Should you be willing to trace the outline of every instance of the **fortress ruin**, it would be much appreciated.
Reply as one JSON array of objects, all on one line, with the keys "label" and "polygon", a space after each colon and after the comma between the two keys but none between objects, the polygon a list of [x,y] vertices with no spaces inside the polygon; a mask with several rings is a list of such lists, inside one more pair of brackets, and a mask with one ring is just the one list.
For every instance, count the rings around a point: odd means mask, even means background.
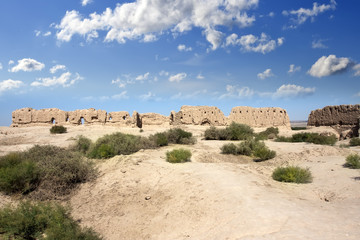
[{"label": "fortress ruin", "polygon": [[182,106],[179,112],[172,111],[168,117],[157,113],[146,113],[140,114],[134,110],[132,115],[125,111],[113,112],[107,112],[103,110],[97,110],[93,108],[73,111],[64,111],[56,108],[42,109],[38,110],[30,108],[24,108],[16,110],[12,112],[12,122],[11,126],[15,127],[24,126],[49,125],[51,124],[66,125],[83,125],[98,124],[139,127],[140,128],[144,125],[197,125],[224,126],[228,125],[232,122],[246,124],[253,127],[285,127],[290,128],[290,121],[288,116],[286,110],[279,108],[263,108],[241,107],[234,107],[231,111],[230,116],[226,117],[221,110],[213,106]]},{"label": "fortress ruin", "polygon": [[330,126],[336,130],[340,134],[340,138],[344,138],[360,136],[359,135],[360,108],[360,104],[350,105],[326,106],[325,108],[315,110],[310,113],[308,120],[308,126],[316,126],[314,127],[323,126]]}]

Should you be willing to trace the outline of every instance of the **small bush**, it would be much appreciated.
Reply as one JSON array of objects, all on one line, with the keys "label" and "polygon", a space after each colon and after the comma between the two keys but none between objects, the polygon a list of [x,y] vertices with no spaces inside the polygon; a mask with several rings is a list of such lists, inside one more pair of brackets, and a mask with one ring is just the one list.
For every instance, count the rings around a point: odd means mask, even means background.
[{"label": "small bush", "polygon": [[65,133],[67,132],[67,128],[63,126],[59,125],[55,125],[57,126],[52,126],[50,130],[50,133],[53,134],[60,134]]},{"label": "small bush", "polygon": [[63,239],[86,240],[93,240],[102,239],[99,235],[89,228],[82,229],[76,221],[72,219],[69,209],[67,209],[58,204],[52,203],[38,203],[22,202],[14,209],[8,206],[0,210],[0,239],[25,239],[23,240],[31,239]]},{"label": "small bush", "polygon": [[291,127],[291,129],[294,131],[305,130],[308,128],[304,127]]},{"label": "small bush", "polygon": [[336,143],[337,139],[335,135],[325,136],[321,135],[317,133],[299,133],[295,134],[291,137],[283,137],[281,136],[276,139],[276,141],[281,142],[305,142],[317,144],[326,145],[333,145]]},{"label": "small bush", "polygon": [[219,131],[216,127],[212,126],[209,129],[205,130],[204,137],[205,135],[205,140],[219,140]]},{"label": "small bush", "polygon": [[157,133],[153,136],[155,137],[156,145],[161,147],[162,146],[167,146],[168,144],[168,139],[166,135],[167,134],[161,133]]},{"label": "small bush", "polygon": [[74,146],[74,150],[82,153],[85,154],[88,152],[92,143],[92,141],[90,139],[83,136],[79,136],[76,141],[75,145]]},{"label": "small bush", "polygon": [[360,146],[360,138],[358,137],[356,138],[351,138],[349,144],[351,146]]},{"label": "small bush", "polygon": [[272,139],[276,137],[279,133],[279,129],[278,128],[270,127],[266,129],[267,130],[261,132],[257,134],[255,134],[255,138],[258,140],[263,140]]},{"label": "small bush", "polygon": [[18,193],[25,194],[33,190],[38,186],[39,182],[40,174],[38,166],[33,162],[25,160],[20,153],[12,153],[7,155],[0,158],[0,190],[7,194]]},{"label": "small bush", "polygon": [[165,132],[166,135],[169,143],[178,144],[194,144],[196,140],[192,137],[192,133],[190,132],[185,131],[179,128],[174,128],[176,129],[170,129],[169,131]]},{"label": "small bush", "polygon": [[250,156],[252,155],[262,161],[274,158],[276,156],[276,152],[271,150],[266,147],[265,143],[254,139],[249,139],[242,142],[240,144],[236,145],[232,143],[223,145],[221,148],[222,153],[224,154],[243,155]]},{"label": "small bush", "polygon": [[254,150],[253,155],[258,158],[259,158],[260,161],[263,161],[271,159],[275,157],[276,156],[276,152],[271,150],[266,147],[262,147],[264,148],[258,148]]},{"label": "small bush", "polygon": [[234,143],[230,143],[228,144],[224,144],[221,148],[221,152],[224,154],[229,154],[238,155],[238,148]]},{"label": "small bush", "polygon": [[121,155],[119,154],[128,155],[134,153],[138,151],[144,147],[141,144],[140,137],[128,134],[124,134],[119,132],[114,134],[106,135],[98,139],[92,146],[89,152],[88,156],[91,158],[110,158],[116,155]]},{"label": "small bush", "polygon": [[172,163],[181,163],[190,161],[191,157],[191,153],[189,150],[183,149],[176,149],[172,151],[168,151],[166,154],[166,161]]},{"label": "small bush", "polygon": [[360,156],[357,154],[350,154],[350,155],[346,157],[346,161],[345,166],[353,169],[360,169]]},{"label": "small bush", "polygon": [[290,166],[288,167],[279,167],[275,169],[272,175],[272,178],[277,181],[283,182],[304,183],[308,183],[312,182],[312,177],[311,173],[309,169],[306,169],[295,166]]},{"label": "small bush", "polygon": [[244,140],[253,136],[254,133],[252,128],[247,125],[243,124],[240,124],[233,122],[226,128],[227,134],[227,139],[230,140]]}]

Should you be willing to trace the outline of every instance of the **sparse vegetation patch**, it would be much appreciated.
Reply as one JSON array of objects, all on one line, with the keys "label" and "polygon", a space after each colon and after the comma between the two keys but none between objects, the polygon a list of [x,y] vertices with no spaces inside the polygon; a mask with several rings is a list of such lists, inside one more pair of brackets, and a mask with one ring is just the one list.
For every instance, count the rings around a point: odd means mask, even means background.
[{"label": "sparse vegetation patch", "polygon": [[360,138],[358,137],[354,137],[356,138],[351,138],[349,144],[351,146],[360,146]]},{"label": "sparse vegetation patch", "polygon": [[178,163],[189,162],[191,158],[192,155],[190,151],[185,149],[174,149],[176,150],[168,151],[166,154],[166,161],[172,163]]},{"label": "sparse vegetation patch", "polygon": [[18,193],[23,194],[30,194],[30,197],[41,200],[50,199],[56,199],[70,193],[78,184],[89,180],[96,176],[96,171],[92,163],[83,158],[80,153],[73,152],[69,150],[53,146],[39,146],[37,145],[27,151],[20,153],[13,153],[0,157],[0,190],[8,194]]},{"label": "sparse vegetation patch", "polygon": [[272,175],[272,178],[277,181],[283,182],[300,183],[308,183],[312,182],[312,175],[309,169],[299,168],[301,167],[295,166],[290,166],[288,167],[279,167],[275,169]]},{"label": "sparse vegetation patch", "polygon": [[23,240],[42,239],[63,239],[86,240],[95,240],[102,239],[99,234],[98,234],[89,228],[81,228],[77,222],[71,218],[69,209],[65,208],[58,204],[52,203],[31,203],[27,201],[21,203],[15,208],[7,206],[0,210],[0,239],[6,239],[10,240],[15,239]]},{"label": "sparse vegetation patch", "polygon": [[205,131],[205,139],[208,140],[244,140],[250,138],[254,135],[254,132],[252,128],[247,125],[238,123],[232,122],[229,126],[224,129],[218,129],[215,127],[211,127]]},{"label": "sparse vegetation patch", "polygon": [[346,157],[346,161],[345,166],[349,168],[356,169],[360,169],[360,156],[357,154],[351,154]]},{"label": "sparse vegetation patch", "polygon": [[67,132],[67,128],[61,125],[55,125],[57,126],[52,126],[50,129],[50,133],[53,134],[60,134],[65,133]]},{"label": "sparse vegetation patch", "polygon": [[321,135],[317,133],[309,133],[305,132],[303,133],[298,133],[291,136],[293,137],[289,137],[279,136],[276,140],[276,141],[281,142],[305,142],[323,145],[333,145],[336,143],[337,139],[335,135],[325,136]]},{"label": "sparse vegetation patch", "polygon": [[253,139],[249,139],[236,145],[233,143],[228,144],[224,144],[221,148],[221,152],[224,154],[243,155],[256,157],[258,161],[262,161],[274,158],[276,156],[276,152],[269,149],[265,144],[266,143]]}]

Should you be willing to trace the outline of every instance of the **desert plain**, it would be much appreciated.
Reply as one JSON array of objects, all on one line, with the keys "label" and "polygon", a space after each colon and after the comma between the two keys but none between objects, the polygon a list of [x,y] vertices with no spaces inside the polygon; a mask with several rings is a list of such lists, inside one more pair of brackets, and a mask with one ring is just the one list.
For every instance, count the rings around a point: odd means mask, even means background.
[{"label": "desert plain", "polygon": [[[254,162],[252,158],[244,156],[223,155],[219,149],[226,141],[204,141],[204,131],[209,127],[187,125],[180,128],[193,133],[197,140],[195,145],[171,145],[155,149],[142,150],[132,155],[119,155],[109,159],[95,161],[100,173],[95,180],[81,185],[61,203],[72,207],[72,216],[83,226],[91,227],[107,239],[262,239],[360,239],[360,171],[344,167],[345,157],[352,153],[360,153],[360,147],[342,148],[339,144],[346,144],[348,140],[338,141],[335,146],[328,146],[305,143],[288,143],[265,140],[266,145],[277,153],[275,158],[261,162]],[[74,143],[75,137],[82,135],[94,140],[106,134],[121,132],[144,136],[167,130],[173,126],[143,126],[143,133],[137,128],[96,125],[67,126],[68,133],[62,134],[50,134],[48,126],[17,127],[0,127],[0,156],[13,151],[23,151],[37,144],[42,145],[50,144],[62,147],[67,147]],[[275,167],[292,165],[309,168],[313,176],[313,183],[303,184],[285,183],[274,181],[271,176]],[[165,152],[182,147],[188,149],[192,152],[191,162],[176,164],[166,163]],[[20,199],[0,194],[0,207],[8,203],[15,203]],[[317,132],[335,132],[331,127],[312,127],[304,131]],[[297,132],[286,128],[280,128],[280,135],[289,136]],[[255,128],[256,133],[265,129]]]}]

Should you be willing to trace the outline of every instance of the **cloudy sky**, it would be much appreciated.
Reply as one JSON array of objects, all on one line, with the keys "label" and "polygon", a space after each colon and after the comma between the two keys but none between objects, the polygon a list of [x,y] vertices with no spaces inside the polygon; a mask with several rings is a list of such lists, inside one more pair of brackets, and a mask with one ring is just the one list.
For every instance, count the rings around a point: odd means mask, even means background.
[{"label": "cloudy sky", "polygon": [[29,106],[36,109],[56,107],[65,110],[92,108],[114,111],[156,112],[167,115],[173,110],[178,111],[182,105],[203,105],[218,106],[227,116],[233,106],[267,107],[281,107],[287,110],[291,120],[306,120],[310,111],[328,105],[355,104],[360,102],[360,47],[359,14],[360,4],[359,0],[305,0],[299,1],[277,0],[139,0],[135,1],[103,0],[2,0],[0,4],[0,125],[10,125],[12,110]]}]

